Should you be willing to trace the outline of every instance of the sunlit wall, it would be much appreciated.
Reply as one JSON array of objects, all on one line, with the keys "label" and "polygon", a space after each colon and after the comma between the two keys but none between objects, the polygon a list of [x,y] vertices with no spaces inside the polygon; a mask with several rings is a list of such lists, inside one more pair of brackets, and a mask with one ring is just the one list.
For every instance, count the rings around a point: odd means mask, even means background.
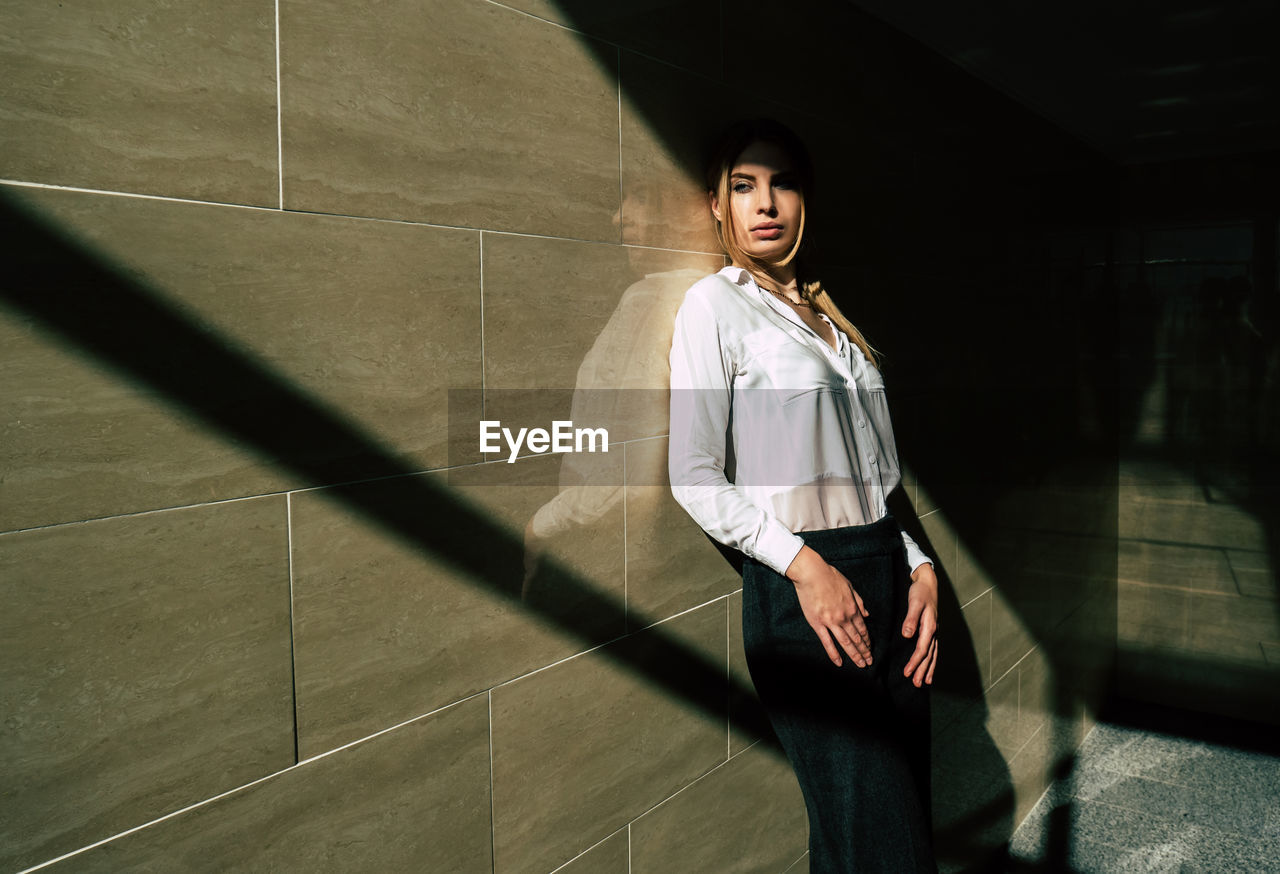
[{"label": "sunlit wall", "polygon": [[[944,633],[935,707],[935,820],[945,869],[973,863],[999,847],[1088,728],[1115,646],[1116,465],[1107,419],[1089,413],[1107,394],[1088,367],[1112,354],[1107,336],[1072,342],[1090,315],[1055,290],[1051,233],[1027,221],[1041,174],[1093,160],[1064,137],[847,4],[647,3],[596,4],[233,0],[218,4],[127,2],[0,5],[0,148],[7,289],[0,328],[4,463],[0,481],[3,751],[0,848],[6,870],[236,869],[588,872],[805,870],[805,816],[793,775],[770,744],[758,741],[740,644],[740,580],[666,493],[660,427],[616,445],[602,491],[566,500],[551,457],[487,466],[450,441],[449,389],[662,389],[671,315],[691,281],[723,264],[691,177],[710,136],[728,119],[761,113],[783,117],[812,144],[819,164],[818,256],[840,305],[882,351],[908,481],[895,510],[944,571]],[[720,679],[684,682],[711,664]]]}]

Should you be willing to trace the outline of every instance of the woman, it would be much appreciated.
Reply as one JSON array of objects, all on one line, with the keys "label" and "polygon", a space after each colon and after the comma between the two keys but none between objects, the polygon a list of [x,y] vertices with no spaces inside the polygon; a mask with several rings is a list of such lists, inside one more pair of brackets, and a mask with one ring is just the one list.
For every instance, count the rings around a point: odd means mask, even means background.
[{"label": "woman", "polygon": [[810,870],[816,873],[934,871],[929,812],[927,689],[937,660],[937,580],[930,561],[887,512],[886,497],[901,479],[883,386],[874,351],[797,259],[803,243],[811,174],[805,148],[788,128],[762,119],[729,129],[708,171],[709,204],[731,266],[694,284],[677,313],[671,356],[671,434],[669,464],[673,495],[710,536],[743,553],[743,631],[752,681],[798,777],[810,822]]}]

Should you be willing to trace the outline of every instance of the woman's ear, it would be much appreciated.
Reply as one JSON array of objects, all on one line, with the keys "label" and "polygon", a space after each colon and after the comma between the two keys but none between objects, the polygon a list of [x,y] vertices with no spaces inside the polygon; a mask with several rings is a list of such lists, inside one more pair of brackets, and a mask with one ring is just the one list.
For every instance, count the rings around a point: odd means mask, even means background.
[{"label": "woman's ear", "polygon": [[708,193],[710,209],[717,222],[722,221],[722,218],[717,194],[713,191]]}]

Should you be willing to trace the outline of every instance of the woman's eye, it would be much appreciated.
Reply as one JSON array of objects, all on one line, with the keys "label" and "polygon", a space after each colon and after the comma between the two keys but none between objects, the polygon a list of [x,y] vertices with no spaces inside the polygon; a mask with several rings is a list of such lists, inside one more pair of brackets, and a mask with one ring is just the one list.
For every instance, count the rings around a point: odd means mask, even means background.
[{"label": "woman's eye", "polygon": [[736,193],[742,194],[747,193],[751,190],[751,186],[747,183],[743,182],[739,182],[734,185],[732,190]]}]

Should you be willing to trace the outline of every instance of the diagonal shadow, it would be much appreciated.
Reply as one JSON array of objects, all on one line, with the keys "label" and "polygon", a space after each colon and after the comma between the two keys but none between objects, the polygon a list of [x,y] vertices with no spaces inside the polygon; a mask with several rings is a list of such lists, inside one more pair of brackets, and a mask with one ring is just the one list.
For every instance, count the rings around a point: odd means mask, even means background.
[{"label": "diagonal shadow", "polygon": [[[519,603],[519,576],[509,572],[520,565],[522,544],[483,512],[422,477],[414,464],[253,357],[232,349],[227,339],[198,325],[164,302],[156,290],[143,287],[47,226],[0,203],[1,214],[15,248],[40,253],[41,274],[21,277],[2,295],[6,305],[39,321],[46,329],[127,378],[151,388],[225,438],[245,444],[267,462],[313,485],[384,478],[404,479],[407,499],[384,504],[375,490],[345,489],[335,497],[351,510],[411,547],[449,564],[480,586]],[[997,523],[990,520],[1002,486],[1021,475],[998,482],[956,482],[955,475],[980,447],[965,442],[963,428],[946,426],[949,417],[940,414],[936,444],[900,443],[942,507],[966,507],[972,511],[952,520],[962,542],[978,543]],[[706,702],[725,698],[707,694],[725,685],[724,670],[658,627],[649,629],[671,660],[634,659],[609,646],[600,652],[698,709],[723,713]],[[864,16],[856,16],[856,27],[836,28],[860,50],[818,55],[819,79],[846,83],[862,77],[846,67],[850,62],[868,69],[939,65],[921,52],[899,51],[904,41]],[[628,94],[647,125],[679,154],[692,150],[689,141],[710,133],[722,120],[698,107],[702,121],[691,131],[665,94],[658,105],[639,94]],[[950,675],[963,677],[953,689],[981,707],[983,699],[975,653],[950,586],[945,585]],[[565,602],[613,627],[623,627],[624,604],[592,588],[587,581],[560,567],[556,577]],[[884,129],[911,140],[916,132],[931,133],[927,121],[908,122],[915,112],[892,105],[905,92],[899,87],[859,98]],[[1050,640],[1050,630],[1024,614],[1032,635],[1045,646],[1056,669],[1069,672],[1068,646]],[[1021,398],[1009,396],[986,419],[1013,427],[1026,416]],[[581,0],[559,0],[558,5],[586,31],[593,32],[590,12],[604,7]],[[548,608],[542,615],[587,645],[600,642],[562,611]],[[950,312],[928,328],[942,350],[955,347],[947,332],[966,320]],[[964,828],[977,821],[1002,823],[1011,813],[1007,798],[975,812]],[[733,717],[755,735],[771,736],[762,713],[754,711]],[[618,55],[613,44],[584,39],[608,70]],[[938,555],[909,514],[894,509],[926,551]],[[887,349],[909,350],[887,323],[881,336]],[[875,207],[892,216],[894,189],[877,197]],[[895,302],[890,313],[872,312],[867,322],[889,322],[903,304]],[[1060,687],[1058,709],[1064,713],[1073,705],[1073,693]],[[1001,586],[1017,569],[997,566],[989,569]],[[653,620],[631,612],[629,627],[642,627]],[[737,682],[730,690],[735,697],[752,695],[749,688]],[[955,80],[952,72],[929,80]]]},{"label": "diagonal shadow", "polygon": [[[378,489],[334,489],[333,499],[406,545],[450,566],[478,586],[535,612],[586,647],[602,642],[592,629],[651,626],[658,618],[638,614],[563,566],[553,569],[559,607],[522,602],[520,573],[525,545],[485,513],[424,476],[410,461],[246,352],[234,349],[228,337],[196,323],[163,300],[158,292],[124,276],[104,259],[69,240],[44,221],[0,197],[0,220],[13,251],[24,252],[23,264],[39,266],[10,276],[0,295],[3,306],[36,320],[44,330],[122,377],[160,393],[169,405],[195,418],[223,438],[247,447],[266,463],[289,472],[311,486],[328,486],[340,481],[400,478],[395,501],[385,501]],[[727,677],[724,662],[711,660],[660,626],[645,628],[654,645],[642,649],[604,646],[598,652],[697,710],[723,718],[726,693],[739,702],[754,694],[750,688]],[[742,708],[733,714],[736,726],[770,742],[781,756],[762,711]]]},{"label": "diagonal shadow", "polygon": [[[1069,769],[1079,710],[1107,655],[1081,658],[1083,634],[1067,635],[1056,620],[1114,580],[1114,546],[1089,543],[1092,561],[1076,562],[1078,574],[1049,598],[1026,566],[1029,557],[1059,549],[1089,513],[1114,520],[1115,507],[1082,506],[1059,512],[1049,487],[1065,482],[1109,489],[1115,447],[1063,438],[1076,432],[1073,378],[1045,335],[1062,335],[1061,349],[1074,349],[1064,313],[1035,289],[1016,288],[1008,263],[982,263],[983,230],[1009,239],[1015,206],[1061,193],[1043,179],[1065,165],[1101,173],[1108,162],[853,3],[801,2],[778,14],[749,3],[719,4],[723,75],[713,84],[688,75],[681,84],[707,90],[692,109],[670,95],[636,56],[655,51],[656,7],[671,16],[710,14],[714,3],[649,0],[605,6],[588,0],[555,0],[570,25],[610,41],[580,40],[606,70],[620,58],[619,88],[629,111],[685,168],[696,169],[724,123],[744,115],[775,114],[797,129],[818,163],[819,199],[813,210],[819,276],[841,278],[833,293],[854,322],[903,362],[885,361],[899,450],[993,588],[986,604],[999,598],[1048,662],[1046,755]],[[940,569],[940,620],[946,647],[932,698],[946,747],[934,747],[934,807],[940,858],[967,866],[994,864],[1017,824],[1014,778],[987,725],[999,719],[988,702],[992,649],[977,646],[944,561]],[[804,63],[747,82],[740,71],[760,21],[768,19],[773,44],[796,47]],[[901,489],[890,498],[890,510],[929,555],[942,557],[945,543],[932,544]],[[1069,840],[1069,822],[1055,821],[1049,865],[1057,865]],[[623,195],[644,187],[643,168],[624,166]],[[1114,615],[1087,622],[1091,634],[1105,638]],[[1040,302],[1038,313],[1025,309],[1028,296]],[[1012,531],[1019,541],[1011,550],[1003,541]]]}]

